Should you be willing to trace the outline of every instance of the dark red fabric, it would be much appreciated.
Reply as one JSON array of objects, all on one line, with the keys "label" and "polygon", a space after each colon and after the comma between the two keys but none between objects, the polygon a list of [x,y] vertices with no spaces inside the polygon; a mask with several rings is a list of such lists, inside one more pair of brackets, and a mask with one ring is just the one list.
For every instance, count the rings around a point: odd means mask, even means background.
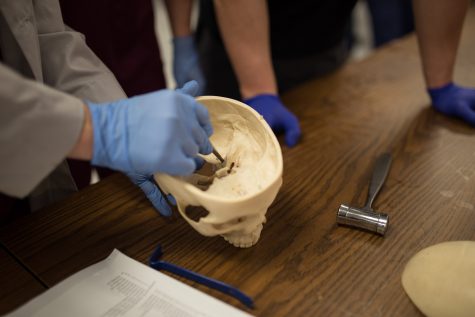
[{"label": "dark red fabric", "polygon": [[[91,179],[91,164],[87,161],[68,159],[68,165],[77,187],[79,190],[84,188],[90,185]],[[116,171],[105,168],[97,167],[96,168],[100,179],[104,179],[106,177],[116,173]]]},{"label": "dark red fabric", "polygon": [[8,196],[0,193],[0,227],[7,224],[16,219],[28,213],[29,213],[29,207],[27,199],[19,199]]},{"label": "dark red fabric", "polygon": [[157,39],[155,33],[152,0],[60,0],[61,8],[65,24],[85,35],[87,43],[96,54],[112,71],[128,96],[141,94],[166,87]]}]

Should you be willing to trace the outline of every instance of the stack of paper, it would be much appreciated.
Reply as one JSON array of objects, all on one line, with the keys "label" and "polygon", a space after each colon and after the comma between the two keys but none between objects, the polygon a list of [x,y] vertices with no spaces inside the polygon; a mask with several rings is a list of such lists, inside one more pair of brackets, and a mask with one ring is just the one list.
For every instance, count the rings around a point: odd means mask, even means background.
[{"label": "stack of paper", "polygon": [[212,317],[232,316],[241,317],[250,315],[172,278],[126,256],[115,249],[108,258],[85,269],[68,278],[13,312],[6,316],[11,317],[27,316],[32,317],[54,317],[58,316],[79,317],[91,316],[112,317],[118,316],[131,317],[172,316],[189,317],[194,316]]}]

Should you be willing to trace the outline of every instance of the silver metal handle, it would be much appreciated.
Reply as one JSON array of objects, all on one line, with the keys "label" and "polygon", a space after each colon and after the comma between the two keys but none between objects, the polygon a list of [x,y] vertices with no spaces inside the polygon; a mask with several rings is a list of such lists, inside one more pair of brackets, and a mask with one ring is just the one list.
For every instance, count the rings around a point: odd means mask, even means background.
[{"label": "silver metal handle", "polygon": [[337,223],[351,226],[368,230],[379,234],[384,236],[387,229],[388,225],[389,218],[387,214],[374,212],[351,207],[346,205],[341,204],[339,208],[337,215]]},{"label": "silver metal handle", "polygon": [[379,192],[381,188],[384,183],[389,171],[391,164],[392,159],[391,154],[387,153],[382,153],[384,154],[380,155],[376,161],[368,191],[368,196],[366,204],[364,209],[368,210],[372,210],[372,204],[375,198]]}]

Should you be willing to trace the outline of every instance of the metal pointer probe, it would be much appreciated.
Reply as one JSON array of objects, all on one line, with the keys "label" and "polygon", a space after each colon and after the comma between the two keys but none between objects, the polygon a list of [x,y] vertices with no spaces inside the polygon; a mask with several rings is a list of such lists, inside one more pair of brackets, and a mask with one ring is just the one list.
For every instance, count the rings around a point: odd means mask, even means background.
[{"label": "metal pointer probe", "polygon": [[213,145],[213,150],[212,152],[218,159],[221,163],[224,163],[224,160],[217,150],[216,150]]}]

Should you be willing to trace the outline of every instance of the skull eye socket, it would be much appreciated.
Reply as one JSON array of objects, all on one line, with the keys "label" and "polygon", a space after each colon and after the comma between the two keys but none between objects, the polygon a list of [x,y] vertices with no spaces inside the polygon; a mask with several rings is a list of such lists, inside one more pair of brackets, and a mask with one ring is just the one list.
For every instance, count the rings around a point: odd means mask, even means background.
[{"label": "skull eye socket", "polygon": [[200,218],[205,217],[209,214],[209,211],[203,207],[201,206],[190,206],[192,205],[185,207],[185,213],[187,216],[189,218],[196,222],[198,222]]}]

